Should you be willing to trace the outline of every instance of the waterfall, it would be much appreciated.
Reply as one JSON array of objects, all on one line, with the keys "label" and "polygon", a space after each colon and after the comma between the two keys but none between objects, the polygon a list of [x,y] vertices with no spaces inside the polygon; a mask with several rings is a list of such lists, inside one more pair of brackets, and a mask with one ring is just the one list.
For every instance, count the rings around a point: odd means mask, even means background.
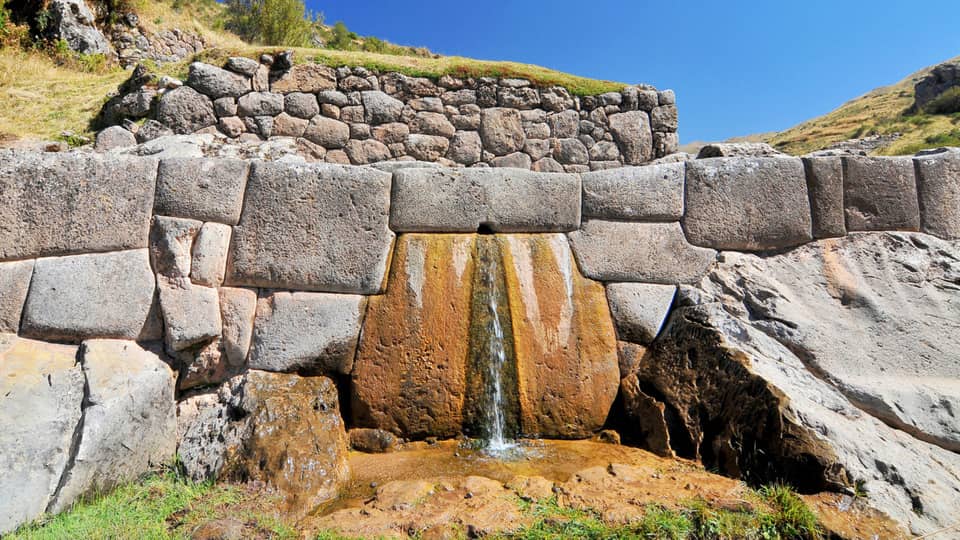
[{"label": "waterfall", "polygon": [[488,368],[487,375],[488,379],[489,405],[487,409],[487,428],[488,438],[485,444],[488,450],[495,453],[505,451],[513,445],[505,438],[504,397],[502,372],[507,360],[504,345],[504,337],[503,328],[498,310],[498,301],[496,292],[498,271],[498,257],[492,257],[482,270],[484,281],[490,292],[487,305],[489,310],[490,331],[488,333]]}]

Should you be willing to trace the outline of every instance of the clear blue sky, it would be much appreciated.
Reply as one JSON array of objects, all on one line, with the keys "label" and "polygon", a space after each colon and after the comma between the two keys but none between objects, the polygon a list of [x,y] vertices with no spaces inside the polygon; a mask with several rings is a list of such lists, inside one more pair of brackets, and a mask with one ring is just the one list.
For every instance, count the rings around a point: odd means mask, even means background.
[{"label": "clear blue sky", "polygon": [[474,1],[306,0],[310,9],[322,11],[328,24],[341,20],[353,31],[406,45],[425,46],[440,54],[532,63],[584,76],[674,89],[678,96],[681,141],[718,140],[733,136],[783,129],[826,112],[878,86],[894,83],[920,68],[960,55],[960,0],[709,1],[631,0]]}]

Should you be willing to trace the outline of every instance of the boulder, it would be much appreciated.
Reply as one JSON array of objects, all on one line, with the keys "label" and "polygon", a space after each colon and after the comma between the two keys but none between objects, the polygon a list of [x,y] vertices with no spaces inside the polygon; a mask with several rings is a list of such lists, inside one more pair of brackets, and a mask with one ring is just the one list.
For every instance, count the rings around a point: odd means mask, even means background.
[{"label": "boulder", "polygon": [[481,120],[479,132],[485,150],[499,156],[519,151],[523,148],[525,137],[519,112],[515,109],[503,108],[490,108],[481,110]]},{"label": "boulder", "polygon": [[238,102],[238,115],[242,117],[251,116],[275,116],[284,111],[284,96],[280,94],[268,92],[250,92],[239,97]]},{"label": "boulder", "polygon": [[238,407],[247,417],[244,437],[240,449],[230,453],[224,469],[228,479],[261,482],[278,491],[283,498],[282,511],[294,515],[304,516],[337,497],[340,490],[350,478],[348,462],[348,441],[339,409],[337,386],[328,377],[301,377],[297,375],[273,373],[253,370],[246,375]]},{"label": "boulder", "polygon": [[236,377],[220,386],[215,392],[201,393],[183,398],[177,404],[177,458],[184,474],[194,482],[217,480],[221,474],[229,453],[240,449],[246,426],[243,419],[237,419],[235,414],[239,401],[238,389],[242,386],[243,377]]},{"label": "boulder", "polygon": [[365,304],[365,296],[300,292],[273,292],[258,299],[256,318],[248,363],[250,368],[278,372],[318,372],[347,374],[351,372]]},{"label": "boulder", "polygon": [[[172,136],[174,135],[173,130],[155,119],[148,119],[144,124],[137,129],[135,136],[138,143],[143,144],[158,138]],[[168,108],[168,114],[170,111]]]},{"label": "boulder", "polygon": [[219,296],[216,289],[192,284],[187,278],[171,279],[162,277],[158,279],[159,300],[163,315],[165,333],[164,338],[167,348],[172,351],[180,351],[211,340],[221,335],[222,327],[220,316]]},{"label": "boulder", "polygon": [[767,143],[756,143],[747,142],[743,143],[716,143],[708,144],[702,147],[697,154],[696,159],[714,158],[721,157],[767,157],[786,156],[782,152],[778,151]]},{"label": "boulder", "polygon": [[190,134],[218,123],[210,98],[200,93],[188,86],[183,86],[163,94],[157,107],[156,120],[178,134]]},{"label": "boulder", "polygon": [[157,180],[155,210],[157,214],[235,225],[239,221],[249,166],[247,161],[235,159],[176,158],[161,160]]},{"label": "boulder", "polygon": [[555,138],[575,138],[579,133],[580,117],[576,110],[566,110],[558,113],[548,115],[545,120],[549,127],[550,135]]},{"label": "boulder", "polygon": [[400,122],[384,124],[378,126],[374,126],[371,130],[372,137],[386,145],[401,143],[405,142],[411,130],[407,124]]},{"label": "boulder", "polygon": [[530,236],[507,235],[498,238],[503,258],[519,389],[520,431],[523,435],[550,438],[589,438],[604,426],[617,394],[620,378],[614,328],[602,285],[584,278],[579,271],[564,234]]},{"label": "boulder", "polygon": [[652,144],[652,133],[648,113],[641,111],[631,111],[623,113],[612,114],[609,118],[609,130],[618,146],[626,164],[631,165],[638,165],[654,159]]},{"label": "boulder", "polygon": [[77,444],[70,468],[66,471],[56,500],[49,509],[53,512],[63,511],[85,495],[110,490],[121,484],[135,480],[145,473],[171,463],[176,452],[176,426],[174,388],[175,377],[168,366],[155,354],[132,342],[115,340],[90,340],[81,345],[80,356],[87,385],[83,414]]},{"label": "boulder", "polygon": [[[189,67],[189,73],[185,85],[212,99],[227,97],[239,98],[252,90],[250,78],[207,64],[199,62],[192,62]],[[171,92],[176,92],[180,89]]]},{"label": "boulder", "polygon": [[684,179],[685,167],[683,163],[677,164],[653,165],[642,167],[627,167],[611,169],[582,174],[583,190],[583,207],[584,217],[614,220],[661,221],[673,221],[681,219],[684,212]]},{"label": "boulder", "polygon": [[150,247],[151,264],[156,274],[172,278],[184,278],[190,276],[193,244],[196,237],[202,226],[201,221],[161,216],[156,216],[152,227]]},{"label": "boulder", "polygon": [[804,157],[803,161],[811,207],[812,231],[814,238],[842,237],[847,233],[845,225],[843,191],[843,175],[841,159],[834,157]]},{"label": "boulder", "polygon": [[633,417],[637,426],[659,431],[679,456],[699,459],[724,474],[760,483],[786,479],[802,491],[834,490],[857,484],[870,494],[870,503],[920,535],[952,524],[960,511],[955,493],[960,489],[958,395],[958,305],[955,300],[960,277],[958,246],[920,233],[870,233],[819,241],[783,254],[765,257],[724,252],[723,262],[696,288],[681,288],[675,309],[657,341],[635,371],[638,385],[666,411],[669,422],[658,421],[655,415]]},{"label": "boulder", "polygon": [[456,130],[444,114],[433,112],[418,112],[410,124],[411,132],[416,133],[443,137],[448,139],[453,136]]},{"label": "boulder", "polygon": [[374,139],[358,140],[352,139],[345,145],[345,150],[352,164],[357,165],[364,165],[380,161],[385,161],[391,159],[391,153],[387,146]]},{"label": "boulder", "polygon": [[501,87],[498,91],[498,104],[502,107],[507,107],[517,109],[532,109],[539,106],[541,101],[540,96],[536,88],[528,87],[517,88]]},{"label": "boulder", "polygon": [[308,120],[320,114],[320,110],[316,95],[309,93],[295,92],[284,95],[284,111],[291,116]]},{"label": "boulder", "polygon": [[288,70],[279,73],[275,72],[271,74],[270,91],[285,94],[296,92],[313,94],[335,90],[337,83],[336,73],[332,68],[318,64],[296,64]]},{"label": "boulder", "polygon": [[260,67],[260,63],[253,59],[242,57],[229,57],[224,67],[226,69],[248,77],[254,77],[257,73]]},{"label": "boulder", "polygon": [[370,297],[352,376],[353,387],[351,409],[354,426],[382,429],[404,437],[421,438],[430,436],[452,437],[461,432],[466,388],[466,362],[470,344],[469,333],[475,237],[468,235],[431,235],[405,234],[398,239],[386,294]]},{"label": "boulder", "polygon": [[225,270],[232,229],[229,225],[212,222],[208,222],[203,225],[194,242],[189,276],[194,283],[210,287],[219,287],[223,282],[225,275]]},{"label": "boulder", "polygon": [[135,135],[128,130],[121,126],[111,126],[97,133],[94,149],[98,152],[105,152],[119,148],[135,146],[137,142]]},{"label": "boulder", "polygon": [[584,222],[580,229],[569,234],[571,245],[581,270],[587,278],[603,281],[642,282],[665,284],[689,283],[698,281],[709,269],[715,258],[714,250],[693,246],[687,243],[679,223],[637,223],[591,220]]},{"label": "boulder", "polygon": [[919,204],[922,231],[949,240],[960,240],[960,154],[953,152],[915,158]]},{"label": "boulder", "polygon": [[109,338],[138,339],[143,331],[149,329],[151,310],[154,303],[155,280],[146,249],[39,259],[35,263],[33,275],[23,313],[21,332],[25,335],[50,340],[73,342],[89,338]]},{"label": "boulder", "polygon": [[58,39],[65,41],[70,49],[81,54],[100,54],[110,56],[115,54],[114,50],[107,38],[97,29],[95,16],[83,0],[51,0],[46,6],[45,12],[48,18],[45,31],[54,41]]},{"label": "boulder", "polygon": [[258,287],[361,294],[376,294],[382,290],[394,234],[388,228],[391,175],[374,169],[333,165],[277,163],[254,163],[251,169],[242,217],[233,234],[231,254],[227,272],[227,284]]},{"label": "boulder", "polygon": [[489,164],[491,167],[508,168],[529,170],[532,165],[532,161],[529,155],[523,152],[515,152],[507,155],[496,157],[490,160]]},{"label": "boulder", "polygon": [[420,161],[436,161],[445,155],[451,142],[447,138],[440,136],[417,134],[412,134],[407,136],[404,146],[407,154]]},{"label": "boulder", "polygon": [[20,525],[41,517],[55,501],[61,480],[75,451],[73,443],[81,421],[85,382],[81,367],[76,361],[77,347],[22,339],[8,334],[0,334],[0,425],[4,426],[0,434],[0,494],[0,534],[10,533]]},{"label": "boulder", "polygon": [[230,365],[239,367],[245,365],[252,337],[257,304],[257,292],[252,290],[238,288],[222,287],[219,290],[222,325],[222,348]]},{"label": "boulder", "polygon": [[156,177],[156,161],[151,159],[76,153],[32,153],[0,150],[0,260],[19,259],[75,253],[147,248]]},{"label": "boulder", "polygon": [[553,139],[553,157],[562,164],[579,164],[581,165],[589,163],[589,155],[587,149],[580,140],[573,138],[565,139]]},{"label": "boulder", "polygon": [[848,231],[880,231],[897,230],[918,231],[920,227],[920,215],[913,161],[911,158],[846,157],[842,158],[844,181],[844,199],[846,223]]},{"label": "boulder", "polygon": [[404,106],[403,102],[380,91],[364,91],[361,94],[365,115],[365,121],[370,124],[380,124],[400,121]]},{"label": "boulder", "polygon": [[794,158],[724,158],[696,160],[686,163],[686,210],[682,225],[691,244],[710,248],[749,251],[759,251],[796,246],[812,240],[812,220],[804,170],[801,160]]},{"label": "boulder", "polygon": [[11,333],[15,334],[19,332],[22,311],[30,284],[34,266],[34,260],[0,262],[0,333]]},{"label": "boulder", "polygon": [[475,131],[458,131],[452,138],[447,154],[447,157],[457,163],[469,165],[479,162],[482,154],[482,143],[479,134]]},{"label": "boulder", "polygon": [[390,223],[393,230],[407,232],[475,232],[482,226],[498,232],[542,232],[575,230],[580,224],[580,182],[578,176],[570,174],[549,174],[524,171],[476,168],[462,169],[433,168],[399,170],[394,176]]},{"label": "boulder", "polygon": [[623,341],[646,345],[650,343],[656,338],[670,311],[676,291],[677,286],[645,283],[609,283],[606,288],[607,299],[616,326],[618,338]]},{"label": "boulder", "polygon": [[303,137],[327,149],[339,148],[343,148],[347,143],[350,137],[350,128],[346,123],[333,119],[320,116],[316,116],[310,122],[305,131]]},{"label": "boulder", "polygon": [[276,116],[273,121],[273,126],[272,135],[280,137],[291,137],[295,138],[303,136],[309,125],[308,120],[292,116],[284,112]]},{"label": "boulder", "polygon": [[654,108],[650,113],[650,120],[653,131],[661,132],[675,132],[678,127],[678,113],[676,105],[664,105]]},{"label": "boulder", "polygon": [[397,450],[401,443],[401,441],[391,433],[387,431],[379,429],[363,428],[355,428],[348,431],[348,435],[351,449],[362,452],[371,453],[385,453]]}]

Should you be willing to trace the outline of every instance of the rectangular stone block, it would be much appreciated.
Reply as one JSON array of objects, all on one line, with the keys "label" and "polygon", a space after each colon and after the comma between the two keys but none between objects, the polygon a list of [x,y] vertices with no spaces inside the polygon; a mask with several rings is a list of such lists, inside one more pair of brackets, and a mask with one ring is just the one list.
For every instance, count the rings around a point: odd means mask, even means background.
[{"label": "rectangular stone block", "polygon": [[0,333],[18,333],[22,311],[29,287],[34,265],[34,260],[0,262]]},{"label": "rectangular stone block", "polygon": [[813,237],[818,239],[845,236],[847,232],[845,227],[842,163],[840,157],[806,157],[802,159],[804,165],[811,208],[812,226]]},{"label": "rectangular stone block", "polygon": [[923,232],[950,240],[960,239],[960,154],[951,152],[915,158],[921,225]]},{"label": "rectangular stone block", "polygon": [[495,232],[564,232],[576,230],[580,224],[581,202],[581,186],[579,175],[559,173],[542,173],[512,169],[480,168],[455,169],[447,168],[403,169],[395,171],[390,223],[392,230],[400,232],[475,232],[482,228]]},{"label": "rectangular stone block", "polygon": [[388,228],[391,174],[370,168],[362,167],[265,162],[252,165],[242,216],[233,233],[232,246],[226,281],[228,285],[243,285],[256,287],[365,294],[377,294],[382,290],[394,234]]},{"label": "rectangular stone block", "polygon": [[219,291],[222,323],[222,346],[228,362],[232,366],[244,366],[251,342],[257,303],[257,292],[248,289],[221,287]]},{"label": "rectangular stone block", "polygon": [[158,280],[159,299],[163,317],[165,333],[164,340],[169,351],[180,351],[209,341],[221,335],[222,327],[218,292],[215,288],[193,285],[187,277],[174,279],[161,277]]},{"label": "rectangular stone block", "polygon": [[918,231],[920,227],[920,214],[913,162],[912,158],[864,157],[843,157],[845,219],[847,231],[884,231],[897,230]]},{"label": "rectangular stone block", "polygon": [[296,292],[274,292],[259,298],[248,367],[268,371],[293,372],[300,371],[349,374],[351,372],[365,306],[365,297],[354,295]]},{"label": "rectangular stone block", "polygon": [[649,221],[677,221],[683,216],[684,208],[683,197],[685,163],[673,163],[661,165],[653,165],[642,167],[627,167],[603,170],[582,174],[583,192],[583,213],[585,218],[614,219]]},{"label": "rectangular stone block", "polygon": [[127,251],[37,259],[23,314],[21,334],[46,340],[76,342],[90,338],[138,339],[144,329],[149,330],[151,308],[154,300],[155,281],[146,249]]},{"label": "rectangular stone block", "polygon": [[589,220],[584,223],[581,229],[568,235],[581,272],[588,277],[599,281],[640,282],[667,284],[695,283],[705,275],[716,258],[716,251],[688,244],[678,222],[662,223],[638,223]]},{"label": "rectangular stone block", "polygon": [[759,251],[797,246],[812,240],[812,220],[804,170],[801,160],[796,158],[736,157],[700,159],[687,162],[686,177],[685,215],[682,222],[688,240],[695,245],[724,250]]},{"label": "rectangular stone block", "polygon": [[202,221],[214,221],[231,225],[236,225],[240,217],[249,166],[247,161],[235,159],[183,158],[172,158],[160,161],[157,183],[155,210],[157,214],[168,216],[194,219]]},{"label": "rectangular stone block", "polygon": [[203,225],[195,241],[193,248],[190,275],[191,279],[194,283],[211,287],[217,287],[222,284],[225,276],[225,270],[232,228],[221,223],[209,222]]},{"label": "rectangular stone block", "polygon": [[147,246],[157,170],[157,161],[152,159],[79,153],[34,153],[0,150],[0,260],[4,260],[142,248]]}]

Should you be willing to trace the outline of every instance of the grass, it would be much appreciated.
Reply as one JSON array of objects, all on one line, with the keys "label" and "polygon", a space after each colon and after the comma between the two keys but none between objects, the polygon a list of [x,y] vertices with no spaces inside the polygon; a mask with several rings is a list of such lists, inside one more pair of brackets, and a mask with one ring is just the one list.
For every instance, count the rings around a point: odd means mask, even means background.
[{"label": "grass", "polygon": [[[954,114],[934,114],[910,111],[914,101],[914,84],[933,68],[925,68],[890,86],[879,88],[846,103],[826,115],[807,121],[785,131],[765,137],[765,141],[788,153],[798,155],[825,148],[837,142],[874,135],[900,133],[901,137],[889,146],[875,153],[883,155],[901,155],[912,154],[919,150],[943,145],[940,140],[954,141],[954,138],[942,139],[944,134],[948,134],[956,129],[958,120]],[[950,61],[960,61],[959,57]]]},{"label": "grass", "polygon": [[655,505],[647,506],[641,519],[626,525],[613,525],[605,523],[595,512],[560,507],[556,498],[529,503],[521,507],[525,513],[530,513],[537,517],[534,523],[514,533],[500,535],[495,538],[523,540],[556,540],[572,538],[590,540],[637,539],[694,540],[758,539],[769,540],[779,539],[788,540],[820,539],[824,535],[814,513],[789,487],[778,485],[763,488],[754,493],[751,509],[740,511],[711,508],[704,500],[696,499],[687,502],[678,510]]},{"label": "grass", "polygon": [[[6,538],[10,540],[61,540],[70,538],[101,539],[135,538],[150,540],[183,539],[189,538],[194,528],[205,521],[221,517],[226,509],[245,502],[250,498],[240,487],[222,484],[192,483],[178,478],[172,473],[149,476],[143,481],[122,486],[107,494],[100,494],[56,516],[45,518],[19,529]],[[274,516],[245,513],[243,519],[254,521],[259,530],[273,538],[297,538],[295,531]]]}]

